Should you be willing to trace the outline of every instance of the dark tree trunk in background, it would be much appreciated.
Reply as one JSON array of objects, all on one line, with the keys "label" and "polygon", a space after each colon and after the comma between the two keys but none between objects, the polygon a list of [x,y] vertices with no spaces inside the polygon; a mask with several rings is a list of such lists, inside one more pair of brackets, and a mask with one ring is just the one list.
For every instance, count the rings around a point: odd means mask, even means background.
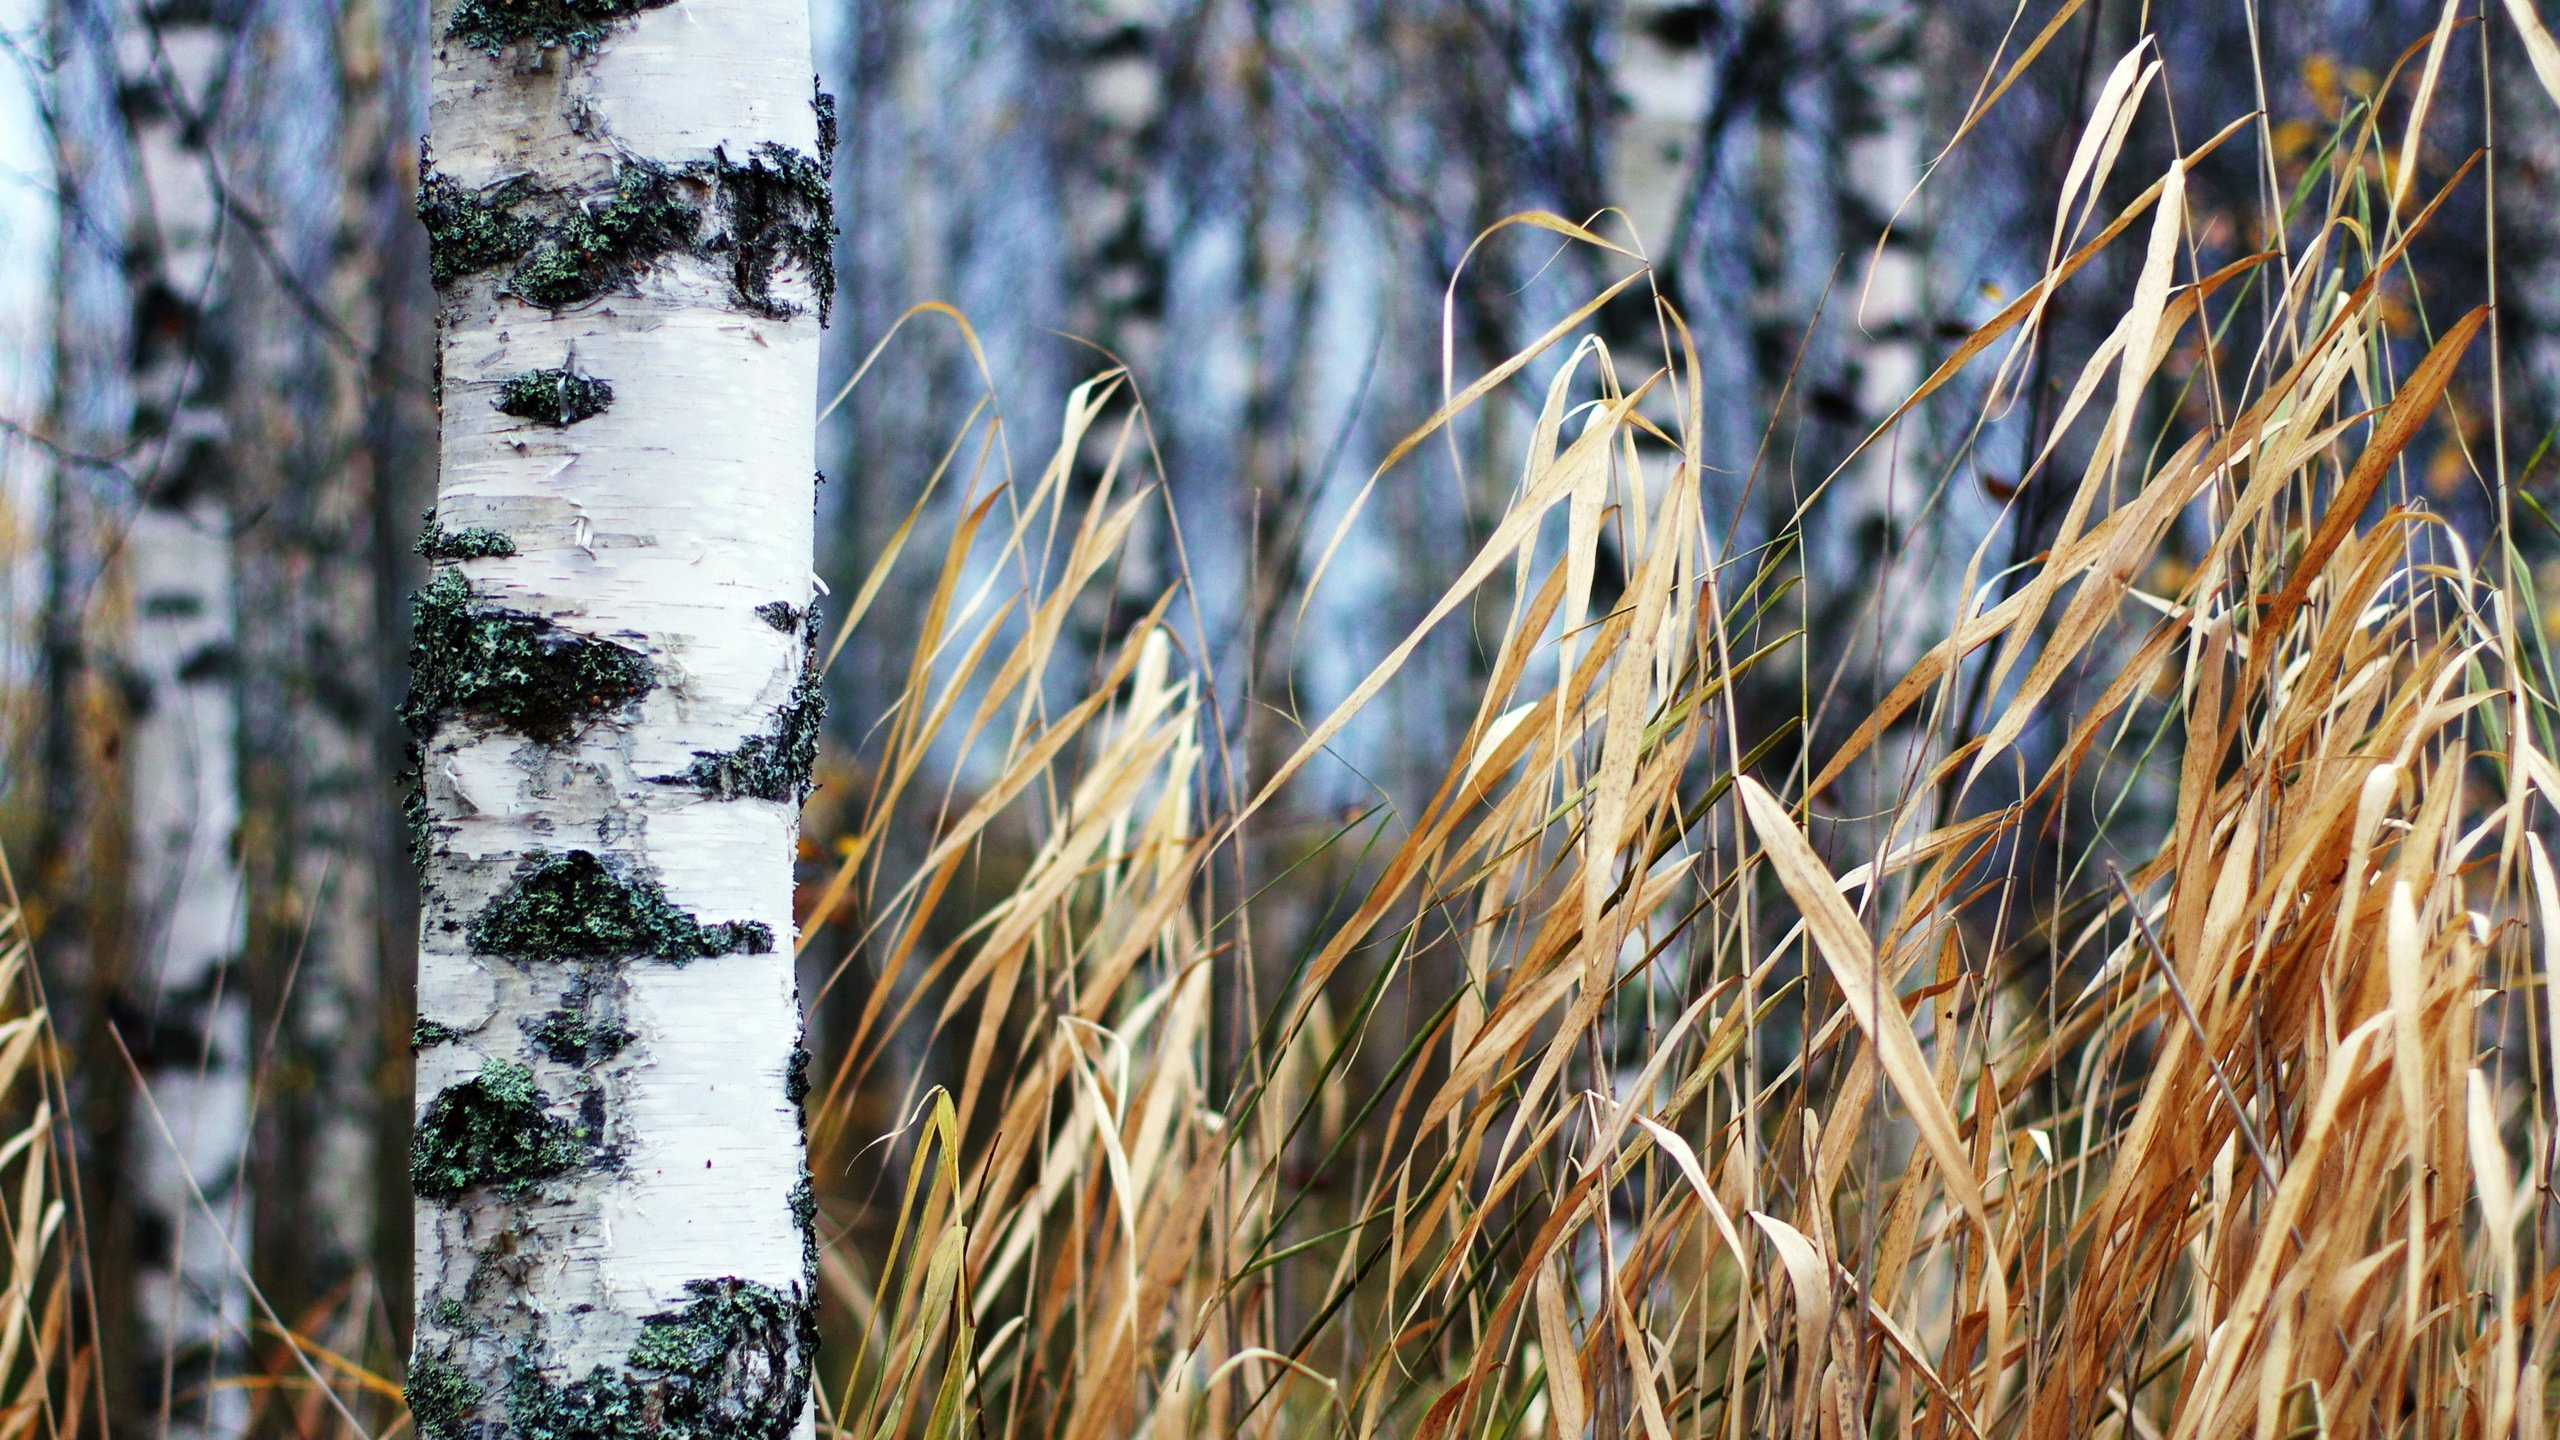
[{"label": "dark tree trunk in background", "polygon": [[354,229],[352,314],[371,328],[366,394],[365,447],[371,482],[370,555],[349,561],[368,564],[371,667],[367,671],[371,757],[368,798],[377,873],[374,921],[376,973],[372,1035],[372,1289],[391,1332],[380,1337],[388,1367],[408,1353],[413,1249],[408,1178],[409,1110],[397,1100],[410,1092],[418,911],[416,867],[408,852],[400,811],[411,761],[397,711],[407,689],[408,597],[427,576],[415,549],[423,515],[434,503],[437,400],[431,387],[434,296],[429,284],[425,235],[415,216],[419,145],[426,123],[427,0],[355,0],[345,27],[347,51],[371,62],[350,85],[354,126],[346,157],[352,194],[347,223]]},{"label": "dark tree trunk in background", "polygon": [[[229,332],[239,337],[232,400],[237,569],[243,610],[241,764],[243,843],[250,899],[245,967],[258,1032],[258,1087],[252,1155],[255,1277],[266,1300],[290,1326],[332,1348],[359,1351],[377,1312],[372,1290],[379,1024],[386,788],[380,768],[385,664],[374,620],[377,503],[365,397],[376,281],[362,249],[371,217],[350,182],[383,143],[378,91],[385,64],[369,8],[343,9],[333,0],[257,0],[231,125],[232,176],[254,221],[228,302]],[[262,1428],[275,1432],[338,1423],[314,1396],[267,1406]],[[300,1370],[270,1343],[261,1367],[278,1375]]]},{"label": "dark tree trunk in background", "polygon": [[42,977],[57,1028],[72,1048],[69,1106],[88,1232],[90,1303],[100,1325],[103,1376],[121,1406],[135,1393],[139,1371],[132,1325],[132,1210],[123,1202],[130,1084],[110,1034],[110,1008],[122,976],[123,820],[117,771],[124,707],[114,671],[119,605],[109,565],[131,489],[133,290],[128,264],[136,179],[116,60],[126,23],[110,0],[55,0],[48,18],[54,67],[49,95],[58,201],[51,457],[44,536],[45,590],[38,624],[43,706],[37,747],[39,806],[29,896]]}]

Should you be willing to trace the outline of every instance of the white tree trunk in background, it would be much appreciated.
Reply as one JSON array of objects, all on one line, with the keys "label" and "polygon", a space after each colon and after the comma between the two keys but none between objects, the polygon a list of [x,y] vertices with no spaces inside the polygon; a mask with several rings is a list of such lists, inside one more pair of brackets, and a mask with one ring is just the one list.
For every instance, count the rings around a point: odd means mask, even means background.
[{"label": "white tree trunk in background", "polygon": [[408,1393],[426,1440],[458,1440],[485,1423],[541,1440],[647,1433],[768,1438],[808,1432],[814,1260],[800,1123],[792,907],[796,822],[816,720],[808,650],[818,336],[832,234],[805,0],[689,0],[575,28],[568,11],[450,1],[437,7],[429,174],[420,194],[441,293],[442,467],[408,716],[422,743],[424,890],[417,1043],[418,1335]]},{"label": "white tree trunk in background", "polygon": [[[1905,0],[1852,0],[1834,23],[1856,56],[1848,86],[1860,92],[1843,103],[1868,112],[1854,117],[1843,160],[1850,219],[1841,238],[1852,255],[1843,280],[1854,285],[1857,373],[1856,410],[1862,427],[1880,421],[1908,397],[1924,377],[1925,254],[1918,209],[1903,209],[1919,177],[1923,155],[1919,12]],[[1925,445],[1917,425],[1907,425],[1900,441],[1881,444],[1860,460],[1861,510],[1899,527],[1920,510],[1930,477],[1919,453]],[[1888,222],[1894,227],[1879,250],[1878,228]]]},{"label": "white tree trunk in background", "polygon": [[220,209],[204,150],[229,34],[200,7],[181,7],[127,32],[122,59],[142,185],[136,251],[153,321],[138,334],[136,386],[143,490],[122,550],[131,603],[125,655],[135,706],[128,742],[138,1032],[128,1034],[162,1126],[140,1117],[130,1127],[131,1201],[139,1222],[134,1301],[146,1347],[139,1361],[151,1411],[176,1438],[237,1436],[248,1422],[248,1392],[209,1383],[240,1373],[248,1332],[246,1199],[237,1185],[248,1135],[250,1025],[237,972],[243,921],[236,752],[236,614],[221,447],[225,430],[203,344],[212,306]]}]

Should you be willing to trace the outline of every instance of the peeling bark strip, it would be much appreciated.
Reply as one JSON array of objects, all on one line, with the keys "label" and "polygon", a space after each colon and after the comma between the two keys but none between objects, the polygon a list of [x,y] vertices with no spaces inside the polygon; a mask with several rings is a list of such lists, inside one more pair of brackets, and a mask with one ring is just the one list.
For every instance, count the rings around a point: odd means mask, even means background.
[{"label": "peeling bark strip", "polygon": [[817,331],[832,285],[824,109],[810,101],[806,0],[696,0],[668,9],[626,0],[444,0],[438,8],[431,168],[418,196],[441,298],[442,472],[435,518],[419,548],[438,568],[418,597],[409,724],[418,746],[412,827],[426,875],[417,1028],[418,1335],[408,1394],[425,1440],[596,1440],[647,1433],[701,1440],[779,1440],[809,1433],[815,1255],[795,1075],[800,1025],[791,954],[792,848],[820,710],[809,657]]}]

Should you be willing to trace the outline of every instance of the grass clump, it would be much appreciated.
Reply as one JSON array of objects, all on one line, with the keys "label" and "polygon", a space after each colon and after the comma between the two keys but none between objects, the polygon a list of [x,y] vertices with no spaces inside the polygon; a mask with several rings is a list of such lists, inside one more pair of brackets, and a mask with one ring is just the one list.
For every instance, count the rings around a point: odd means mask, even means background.
[{"label": "grass clump", "polygon": [[587,850],[536,852],[522,861],[508,887],[472,918],[467,931],[474,951],[527,961],[652,957],[682,962],[731,954],[762,954],[772,950],[773,934],[763,922],[735,921],[704,924],[674,907],[654,880],[630,873]]},{"label": "grass clump", "polygon": [[529,1069],[509,1062],[489,1058],[474,1078],[441,1091],[420,1117],[412,1141],[411,1178],[416,1194],[431,1200],[452,1201],[475,1187],[493,1187],[510,1196],[521,1196],[537,1182],[564,1174],[586,1163],[591,1144],[576,1128],[544,1112],[543,1098]]}]

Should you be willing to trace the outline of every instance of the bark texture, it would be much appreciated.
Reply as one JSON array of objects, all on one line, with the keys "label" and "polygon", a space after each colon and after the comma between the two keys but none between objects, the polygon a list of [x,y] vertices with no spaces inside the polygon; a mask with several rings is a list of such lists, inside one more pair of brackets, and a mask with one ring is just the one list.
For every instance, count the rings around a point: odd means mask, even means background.
[{"label": "bark texture", "polygon": [[817,332],[832,283],[824,105],[814,97],[802,0],[696,0],[670,7],[508,7],[458,0],[435,12],[431,149],[418,196],[441,300],[442,474],[427,548],[436,570],[416,600],[410,723],[420,745],[415,843],[424,860],[415,1137],[418,1328],[408,1387],[421,1435],[779,1437],[808,1430],[815,1259],[795,1081],[801,1021],[792,966],[792,853],[816,716],[809,647]]}]

